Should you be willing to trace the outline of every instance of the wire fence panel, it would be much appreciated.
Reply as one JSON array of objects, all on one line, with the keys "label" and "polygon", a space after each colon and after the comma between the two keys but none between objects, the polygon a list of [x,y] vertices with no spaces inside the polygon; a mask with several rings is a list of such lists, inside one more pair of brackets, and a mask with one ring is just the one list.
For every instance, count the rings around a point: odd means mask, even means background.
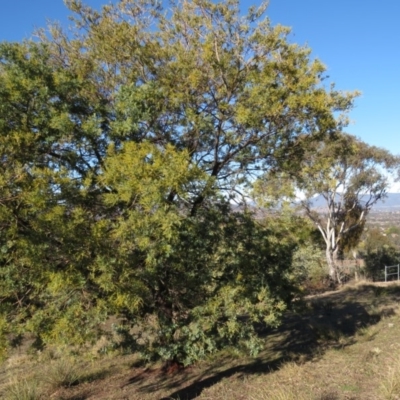
[{"label": "wire fence panel", "polygon": [[385,266],[385,282],[387,282],[388,275],[389,276],[397,276],[397,280],[400,280],[400,264],[392,266]]}]

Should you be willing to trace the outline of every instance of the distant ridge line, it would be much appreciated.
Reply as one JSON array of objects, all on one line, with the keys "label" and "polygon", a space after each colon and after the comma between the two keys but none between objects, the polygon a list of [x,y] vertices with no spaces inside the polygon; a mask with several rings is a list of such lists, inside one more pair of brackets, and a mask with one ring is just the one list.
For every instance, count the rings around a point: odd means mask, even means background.
[{"label": "distant ridge line", "polygon": [[[371,212],[378,211],[400,211],[400,193],[387,193],[385,198],[379,201],[372,207]],[[311,200],[313,210],[314,209],[326,209],[326,202],[324,198],[320,195],[319,195]]]}]

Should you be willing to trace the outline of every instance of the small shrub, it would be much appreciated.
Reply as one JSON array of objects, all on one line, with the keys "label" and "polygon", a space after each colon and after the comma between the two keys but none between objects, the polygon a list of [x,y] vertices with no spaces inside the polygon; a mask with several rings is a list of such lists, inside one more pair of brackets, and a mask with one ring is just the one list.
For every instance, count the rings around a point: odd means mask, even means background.
[{"label": "small shrub", "polygon": [[305,293],[316,293],[325,291],[331,289],[331,282],[327,273],[326,259],[321,249],[316,244],[309,243],[298,248],[293,256],[293,266],[295,270],[297,281],[303,286]]},{"label": "small shrub", "polygon": [[384,274],[385,266],[390,266],[399,264],[400,260],[400,254],[393,246],[385,245],[381,248],[369,252],[364,256],[367,276],[374,281],[383,281],[385,278]]}]

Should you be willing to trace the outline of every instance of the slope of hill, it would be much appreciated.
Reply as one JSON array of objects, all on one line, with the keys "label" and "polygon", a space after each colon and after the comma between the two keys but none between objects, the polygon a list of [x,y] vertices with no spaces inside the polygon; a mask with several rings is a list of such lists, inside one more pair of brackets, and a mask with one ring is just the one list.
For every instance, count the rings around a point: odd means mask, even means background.
[{"label": "slope of hill", "polygon": [[17,351],[15,355],[0,366],[0,397],[6,399],[38,399],[143,400],[213,399],[228,400],[391,400],[400,399],[400,346],[398,339],[400,332],[400,284],[373,284],[365,283],[316,296],[308,297],[298,311],[287,314],[280,328],[260,330],[260,335],[265,342],[265,349],[256,359],[237,355],[234,351],[221,353],[193,367],[167,374],[156,364],[141,364],[134,355],[124,355],[118,352],[102,355],[89,349],[86,354],[74,352],[66,348],[61,351],[43,352],[34,356]]}]

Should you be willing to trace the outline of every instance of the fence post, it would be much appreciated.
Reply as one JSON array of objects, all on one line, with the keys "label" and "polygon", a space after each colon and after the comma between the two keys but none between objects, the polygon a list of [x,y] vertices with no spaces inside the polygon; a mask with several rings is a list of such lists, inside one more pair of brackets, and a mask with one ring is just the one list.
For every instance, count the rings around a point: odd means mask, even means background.
[{"label": "fence post", "polygon": [[[396,264],[398,265],[388,266],[385,265],[385,269],[384,274],[385,278],[385,282],[387,282],[388,275],[389,276],[397,275],[397,280],[400,281],[400,264]],[[394,268],[397,268],[397,272],[392,272]],[[390,272],[387,271],[389,270]]]}]

